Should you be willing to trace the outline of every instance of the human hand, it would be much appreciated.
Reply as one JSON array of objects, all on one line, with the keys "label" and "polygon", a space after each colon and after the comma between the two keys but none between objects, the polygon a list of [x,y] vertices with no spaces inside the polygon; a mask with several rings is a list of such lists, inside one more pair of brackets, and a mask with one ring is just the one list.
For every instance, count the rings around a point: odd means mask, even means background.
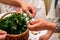
[{"label": "human hand", "polygon": [[1,2],[5,4],[12,5],[12,6],[21,7],[24,11],[28,13],[30,17],[34,17],[35,16],[35,12],[36,12],[34,7],[32,6],[27,3],[26,3],[21,0],[0,0],[0,2]]},{"label": "human hand", "polygon": [[27,26],[28,29],[32,31],[36,31],[43,30],[54,30],[54,32],[56,28],[56,24],[54,23],[49,22],[44,19],[40,18],[42,19],[34,20],[36,21],[31,21]]},{"label": "human hand", "polygon": [[8,7],[9,9],[12,8],[18,13],[22,13],[23,12],[22,8],[18,7],[16,7],[9,5]]},{"label": "human hand", "polygon": [[47,34],[43,35],[39,37],[39,40],[49,40],[49,39],[52,35],[53,34],[53,30],[48,30]]},{"label": "human hand", "polygon": [[22,3],[21,7],[24,12],[29,13],[27,14],[31,17],[34,17],[36,13],[35,8],[31,5],[30,5],[27,3]]},{"label": "human hand", "polygon": [[7,33],[4,31],[0,30],[0,40],[5,40]]}]

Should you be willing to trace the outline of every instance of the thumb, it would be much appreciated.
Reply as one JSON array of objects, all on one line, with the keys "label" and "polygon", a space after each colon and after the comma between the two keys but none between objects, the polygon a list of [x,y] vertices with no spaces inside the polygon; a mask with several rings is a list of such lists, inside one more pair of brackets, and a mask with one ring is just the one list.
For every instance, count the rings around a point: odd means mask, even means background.
[{"label": "thumb", "polygon": [[33,18],[30,22],[31,25],[35,24],[39,22],[39,20],[35,20]]},{"label": "thumb", "polygon": [[31,18],[32,18],[32,15],[31,14],[28,10],[26,11]]},{"label": "thumb", "polygon": [[24,11],[27,12],[30,17],[33,18],[33,16],[29,10],[27,9]]}]

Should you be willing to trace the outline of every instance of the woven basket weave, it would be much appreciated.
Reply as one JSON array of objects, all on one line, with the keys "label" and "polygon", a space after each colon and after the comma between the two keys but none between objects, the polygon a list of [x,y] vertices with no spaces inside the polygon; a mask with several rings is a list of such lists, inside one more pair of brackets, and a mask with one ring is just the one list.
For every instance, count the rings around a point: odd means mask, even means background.
[{"label": "woven basket weave", "polygon": [[[7,36],[5,40],[28,40],[29,34],[29,30],[27,29],[26,31],[20,34],[15,34],[17,35],[13,34],[7,34]],[[17,12],[12,12],[4,14],[1,18],[2,21],[3,19],[6,15],[15,13]]]}]

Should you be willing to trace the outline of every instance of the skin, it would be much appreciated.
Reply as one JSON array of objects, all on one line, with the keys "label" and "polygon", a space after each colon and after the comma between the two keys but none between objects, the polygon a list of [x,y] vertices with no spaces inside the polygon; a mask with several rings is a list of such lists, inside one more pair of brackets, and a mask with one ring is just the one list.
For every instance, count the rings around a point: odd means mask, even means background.
[{"label": "skin", "polygon": [[4,40],[6,37],[7,33],[4,31],[0,30],[0,40]]},{"label": "skin", "polygon": [[44,19],[40,18],[40,19],[33,21],[30,22],[27,26],[29,30],[34,31],[44,30],[48,30],[47,34],[44,35],[40,37],[40,40],[48,40],[56,29],[56,24],[54,23],[49,22]]},{"label": "skin", "polygon": [[[47,34],[40,37],[40,40],[48,40],[52,34],[53,32],[56,28],[56,24],[54,23],[47,22],[47,21],[43,19],[39,19],[34,21],[29,23],[28,25],[28,29],[33,31],[44,30],[48,30],[48,33]],[[23,11],[28,13],[30,17],[34,17],[36,12],[34,7],[28,4],[23,2],[20,0],[0,0],[0,2],[6,4],[19,7],[22,8]],[[6,32],[2,31],[0,31],[0,35],[1,33],[0,38],[2,40],[6,37]]]},{"label": "skin", "polygon": [[47,34],[43,35],[39,37],[39,40],[50,40],[48,39],[52,36],[53,32],[52,30],[48,30]]},{"label": "skin", "polygon": [[33,6],[28,4],[29,3],[26,3],[21,0],[0,0],[0,2],[6,4],[18,7],[22,8],[23,11],[29,14],[30,17],[34,17],[36,12],[34,7]]},{"label": "skin", "polygon": [[[21,12],[23,11],[27,13],[29,13],[27,14],[31,17],[34,17],[36,12],[34,7],[33,6],[28,4],[29,3],[26,3],[20,0],[0,0],[1,3],[8,4],[9,5],[18,7]],[[7,33],[4,31],[0,30],[0,40],[4,40],[6,37]]]}]

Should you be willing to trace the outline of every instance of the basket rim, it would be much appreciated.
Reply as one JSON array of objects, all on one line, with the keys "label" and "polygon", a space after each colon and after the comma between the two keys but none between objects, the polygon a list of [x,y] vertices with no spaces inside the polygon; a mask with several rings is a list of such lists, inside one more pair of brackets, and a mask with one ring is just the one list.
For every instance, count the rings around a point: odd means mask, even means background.
[{"label": "basket rim", "polygon": [[[5,13],[0,19],[0,21],[3,20],[4,17],[9,14],[13,14],[17,12],[5,12]],[[26,31],[22,32],[24,33],[18,34],[7,34],[7,36],[16,36],[25,34],[28,30],[27,28]],[[19,13],[18,12],[18,14],[19,14]]]},{"label": "basket rim", "polygon": [[26,31],[20,34],[7,34],[7,36],[16,36],[26,34],[24,33],[28,32],[28,28]]},{"label": "basket rim", "polygon": [[2,16],[1,16],[0,20],[1,20],[7,15],[11,14],[15,14],[15,13],[19,14],[21,13],[13,12],[4,12],[6,13]]}]

